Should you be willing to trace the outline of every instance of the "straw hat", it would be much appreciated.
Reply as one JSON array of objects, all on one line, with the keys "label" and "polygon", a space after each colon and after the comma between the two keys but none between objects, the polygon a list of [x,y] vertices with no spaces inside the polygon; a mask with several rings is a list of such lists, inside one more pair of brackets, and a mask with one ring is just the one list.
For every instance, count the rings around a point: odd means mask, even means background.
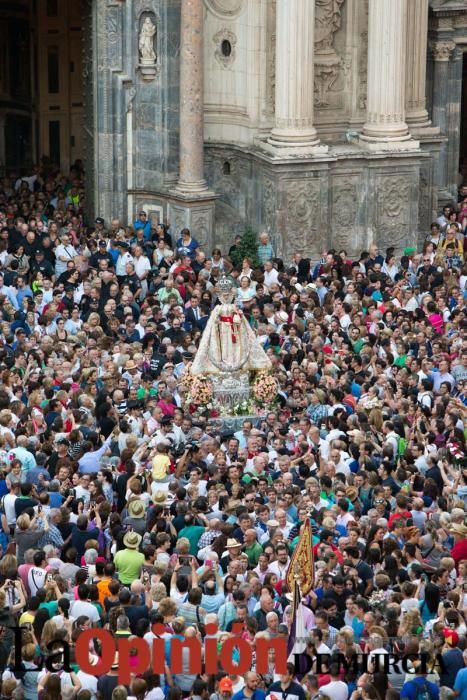
[{"label": "straw hat", "polygon": [[131,359],[129,360],[127,360],[125,364],[125,370],[127,371],[135,369],[137,369],[137,366],[133,359],[132,361]]},{"label": "straw hat", "polygon": [[123,539],[123,543],[126,548],[131,549],[138,549],[142,539],[141,535],[133,531],[131,531],[126,533]]},{"label": "straw hat", "polygon": [[157,490],[153,497],[153,503],[157,505],[165,505],[167,501],[167,493],[161,490]]},{"label": "straw hat", "polygon": [[242,546],[240,542],[239,542],[234,538],[228,538],[226,546],[227,549],[235,548],[240,547]]},{"label": "straw hat", "polygon": [[459,535],[463,537],[467,537],[467,526],[460,524],[455,523],[457,524],[452,524],[449,529],[450,533]]},{"label": "straw hat", "polygon": [[129,502],[128,508],[128,512],[130,517],[137,518],[143,518],[145,510],[143,502],[140,500],[134,500]]}]

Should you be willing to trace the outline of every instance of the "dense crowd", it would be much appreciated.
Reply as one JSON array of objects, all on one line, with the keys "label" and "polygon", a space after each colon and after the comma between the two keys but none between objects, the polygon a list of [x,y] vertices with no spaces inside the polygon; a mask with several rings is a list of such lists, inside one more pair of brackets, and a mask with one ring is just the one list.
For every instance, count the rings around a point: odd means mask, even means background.
[{"label": "dense crowd", "polygon": [[[44,164],[29,177],[5,177],[0,182],[0,514],[0,653],[1,699],[158,700],[358,700],[467,700],[467,558],[465,429],[467,405],[467,268],[463,245],[467,235],[467,187],[461,188],[458,202],[444,208],[419,248],[379,250],[375,243],[354,259],[343,250],[326,250],[318,263],[298,253],[290,261],[278,258],[267,233],[261,233],[251,254],[239,260],[243,237],[233,238],[230,249],[203,250],[187,228],[177,235],[162,222],[154,227],[143,210],[131,225],[118,219],[86,221],[81,163],[76,163],[68,179]],[[236,282],[238,303],[269,356],[279,388],[277,405],[230,430],[186,404],[183,379],[217,299],[217,282],[222,274]],[[291,595],[284,585],[289,563],[308,516],[312,523],[315,585],[301,604],[308,670],[302,674],[290,664],[286,674],[276,674],[272,650],[269,673],[256,673],[254,649],[259,639],[288,638],[292,623]],[[89,627],[106,628],[117,638],[142,637],[152,646],[156,622],[164,626],[165,673],[134,672],[127,687],[120,685],[117,653],[110,669],[99,677],[81,669],[73,652],[78,638]],[[181,673],[171,672],[171,640],[196,636],[203,645],[208,624],[216,624],[218,646],[238,635],[254,652],[250,673],[191,674],[187,655]],[[407,670],[380,669],[373,654],[397,654],[409,664]],[[371,655],[367,670],[360,673],[349,663],[361,653]],[[97,640],[89,646],[89,661],[96,664],[102,651]],[[70,653],[70,669],[62,667],[66,646]],[[53,651],[55,663],[40,666]]]}]

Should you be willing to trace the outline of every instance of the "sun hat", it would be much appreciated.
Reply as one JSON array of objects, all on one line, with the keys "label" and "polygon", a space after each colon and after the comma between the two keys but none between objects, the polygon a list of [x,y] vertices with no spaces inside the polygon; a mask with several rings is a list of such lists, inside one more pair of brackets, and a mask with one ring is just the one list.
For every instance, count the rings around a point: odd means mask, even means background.
[{"label": "sun hat", "polygon": [[457,524],[452,524],[449,529],[449,533],[457,534],[463,537],[467,537],[467,526],[460,524],[455,523]]},{"label": "sun hat", "polygon": [[130,358],[125,364],[125,370],[130,370],[137,369],[137,367],[136,363],[132,360]]},{"label": "sun hat", "polygon": [[133,531],[131,531],[126,533],[123,539],[123,543],[126,548],[131,549],[138,549],[142,539],[141,535]]},{"label": "sun hat", "polygon": [[167,501],[167,493],[161,490],[157,490],[153,497],[153,503],[157,505],[164,505]]},{"label": "sun hat", "polygon": [[134,500],[129,502],[128,508],[128,512],[130,517],[137,518],[143,518],[145,509],[144,510],[144,505],[142,501],[138,499],[139,500]]},{"label": "sun hat", "polygon": [[227,549],[233,548],[240,547],[242,546],[240,542],[239,542],[234,538],[228,538],[226,546]]}]

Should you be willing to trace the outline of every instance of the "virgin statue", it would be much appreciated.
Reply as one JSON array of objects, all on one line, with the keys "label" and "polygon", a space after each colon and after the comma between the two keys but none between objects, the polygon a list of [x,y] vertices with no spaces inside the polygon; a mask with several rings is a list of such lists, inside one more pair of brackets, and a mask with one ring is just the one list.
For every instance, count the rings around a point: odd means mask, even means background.
[{"label": "virgin statue", "polygon": [[221,304],[214,308],[203,333],[199,347],[192,365],[191,372],[194,375],[244,371],[266,370],[271,368],[271,363],[242,312],[233,302],[235,294],[233,283],[224,276],[218,281],[218,294]]}]

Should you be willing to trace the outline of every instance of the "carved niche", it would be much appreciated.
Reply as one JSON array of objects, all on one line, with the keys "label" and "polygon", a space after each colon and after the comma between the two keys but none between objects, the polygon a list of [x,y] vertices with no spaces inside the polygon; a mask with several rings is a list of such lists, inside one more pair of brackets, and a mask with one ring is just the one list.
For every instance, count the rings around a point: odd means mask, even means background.
[{"label": "carved niche", "polygon": [[217,61],[223,68],[227,68],[233,64],[236,58],[236,51],[237,37],[233,32],[225,28],[214,34],[213,41],[216,47],[215,54],[214,54]]},{"label": "carved niche", "polygon": [[335,34],[340,29],[342,20],[341,16],[342,8],[345,0],[315,0],[315,35],[314,68],[314,99],[316,108],[331,108],[331,103],[329,94],[336,85],[342,69],[344,68],[341,57],[337,55],[334,45]]},{"label": "carved niche", "polygon": [[319,234],[321,223],[321,204],[320,200],[321,186],[319,179],[308,180],[310,181],[289,182],[286,197],[286,236],[284,236],[284,254],[290,256],[295,252],[299,252],[305,255],[309,255],[321,249]]},{"label": "carved niche", "polygon": [[384,245],[389,243],[398,249],[405,247],[409,241],[411,188],[408,178],[403,176],[383,176],[378,178],[377,189],[376,234],[377,241]]}]

